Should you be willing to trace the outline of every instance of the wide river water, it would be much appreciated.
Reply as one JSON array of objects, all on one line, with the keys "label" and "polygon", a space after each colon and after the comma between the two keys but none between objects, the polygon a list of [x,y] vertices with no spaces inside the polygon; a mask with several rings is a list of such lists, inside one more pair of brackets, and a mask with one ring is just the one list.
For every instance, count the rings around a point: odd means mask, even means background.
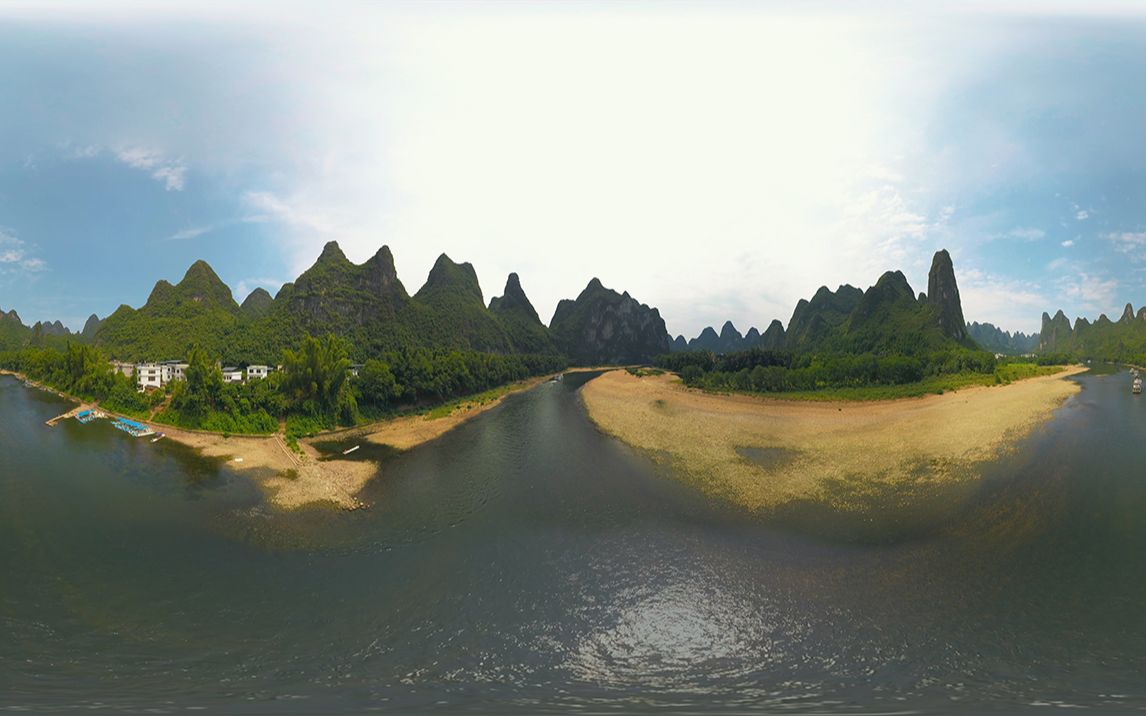
[{"label": "wide river water", "polygon": [[374,507],[351,514],[318,508],[284,516],[267,509],[249,480],[176,444],[133,439],[106,423],[43,425],[68,404],[0,376],[0,711],[108,710],[145,712],[298,713],[427,710],[491,712],[853,712],[1006,711],[1076,705],[1126,710],[1146,707],[1146,396],[1132,396],[1124,373],[1081,375],[1083,390],[1012,454],[992,466],[974,490],[959,492],[907,531],[883,514],[872,529],[836,529],[826,512],[781,521],[751,515],[701,496],[592,426],[579,399],[577,375],[520,394],[431,444],[388,459],[363,495]]}]

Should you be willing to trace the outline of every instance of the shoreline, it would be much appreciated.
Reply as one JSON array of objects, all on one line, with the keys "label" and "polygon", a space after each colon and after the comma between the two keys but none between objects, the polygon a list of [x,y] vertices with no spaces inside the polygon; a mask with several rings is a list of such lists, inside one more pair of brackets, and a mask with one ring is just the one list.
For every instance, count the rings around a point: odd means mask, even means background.
[{"label": "shoreline", "polygon": [[[323,503],[348,511],[369,507],[357,495],[380,471],[380,463],[369,460],[318,459],[323,456],[313,444],[326,441],[360,438],[364,441],[406,451],[430,442],[500,404],[510,396],[533,388],[553,378],[556,373],[507,384],[497,395],[481,400],[476,396],[461,398],[438,408],[449,406],[449,413],[434,416],[434,410],[321,433],[297,440],[302,454],[290,450],[281,432],[265,435],[240,435],[185,429],[150,420],[144,421],[167,439],[189,447],[208,457],[223,459],[228,468],[241,472],[254,481],[272,507],[286,512]],[[83,407],[97,407],[109,416],[131,418],[42,384],[14,371],[0,370],[0,375],[11,375],[38,389],[49,392]]]},{"label": "shoreline", "polygon": [[875,401],[804,401],[752,395],[710,393],[685,387],[672,373],[638,378],[620,370],[607,373],[584,385],[580,394],[591,421],[605,433],[648,455],[652,460],[703,491],[754,511],[767,511],[800,502],[822,503],[841,510],[853,510],[887,498],[891,490],[896,503],[908,502],[915,493],[976,479],[980,467],[1003,454],[1045,422],[1065,400],[1082,389],[1068,378],[1088,369],[1073,365],[1052,375],[1033,377],[998,386],[975,386],[944,394]]}]

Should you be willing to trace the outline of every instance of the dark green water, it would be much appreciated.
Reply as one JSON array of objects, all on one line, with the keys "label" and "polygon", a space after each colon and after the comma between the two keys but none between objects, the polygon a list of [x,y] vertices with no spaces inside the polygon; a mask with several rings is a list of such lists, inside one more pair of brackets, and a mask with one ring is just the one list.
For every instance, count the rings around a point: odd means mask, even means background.
[{"label": "dark green water", "polygon": [[517,396],[429,446],[388,459],[366,495],[374,509],[349,514],[315,510],[285,517],[267,512],[247,480],[174,444],[132,439],[102,422],[46,428],[42,421],[62,411],[59,400],[0,378],[0,711],[106,710],[143,712],[296,713],[432,710],[499,712],[866,712],[1003,711],[1079,705],[1123,711],[1146,706],[1146,398],[1130,396],[1128,374],[1082,376],[1084,391],[1013,455],[993,467],[977,490],[950,494],[942,509],[928,508],[928,528],[896,529],[896,518],[883,515],[862,530],[839,529],[825,513],[770,523],[707,500],[651,469],[644,459],[594,431],[577,399],[575,377]]}]

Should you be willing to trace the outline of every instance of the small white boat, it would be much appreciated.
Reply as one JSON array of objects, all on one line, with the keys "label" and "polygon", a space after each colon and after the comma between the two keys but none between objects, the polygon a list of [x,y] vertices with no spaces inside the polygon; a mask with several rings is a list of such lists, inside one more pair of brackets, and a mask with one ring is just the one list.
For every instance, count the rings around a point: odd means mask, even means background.
[{"label": "small white boat", "polygon": [[160,432],[157,436],[150,441],[151,443],[155,443],[164,438],[165,434]]},{"label": "small white boat", "polygon": [[343,451],[342,454],[345,455],[349,454],[359,449],[360,448],[359,444],[348,449]]},{"label": "small white boat", "polygon": [[1142,380],[1143,379],[1136,377],[1132,384],[1132,394],[1140,394],[1142,391]]}]

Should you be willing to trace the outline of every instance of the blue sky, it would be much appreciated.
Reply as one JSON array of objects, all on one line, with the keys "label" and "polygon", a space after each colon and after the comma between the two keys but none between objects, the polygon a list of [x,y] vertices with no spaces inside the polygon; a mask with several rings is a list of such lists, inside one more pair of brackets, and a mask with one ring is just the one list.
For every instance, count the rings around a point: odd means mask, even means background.
[{"label": "blue sky", "polygon": [[931,253],[944,246],[952,252],[968,318],[1035,332],[1043,310],[1093,317],[1146,303],[1146,81],[1146,13],[1121,4],[932,5],[925,15],[906,4],[333,4],[164,4],[43,2],[0,6],[0,308],[15,308],[26,321],[60,319],[73,328],[124,303],[140,306],[157,279],[177,280],[195,259],[206,259],[242,299],[256,285],[275,290],[314,261],[325,241],[335,239],[359,262],[388,243],[408,290],[417,290],[439,252],[475,263],[487,300],[515,270],[546,321],[560,298],[575,296],[593,276],[660,308],[674,336],[731,320],[742,329],[788,319],[795,302],[823,284],[869,286],[884,269],[902,268],[916,290],[924,290]]}]

